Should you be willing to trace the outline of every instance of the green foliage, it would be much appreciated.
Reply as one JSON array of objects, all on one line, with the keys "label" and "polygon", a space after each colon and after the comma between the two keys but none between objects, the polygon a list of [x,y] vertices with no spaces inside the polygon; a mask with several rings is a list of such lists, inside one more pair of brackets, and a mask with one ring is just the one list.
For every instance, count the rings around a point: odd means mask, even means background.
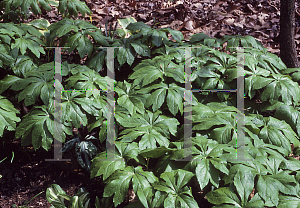
[{"label": "green foliage", "polygon": [[31,58],[40,58],[40,53],[45,54],[44,48],[41,46],[46,46],[39,38],[44,35],[38,30],[34,27],[30,25],[24,24],[19,25],[19,26],[12,23],[2,23],[0,26],[1,35],[0,36],[0,67],[12,65],[15,60],[18,56],[20,51],[23,56],[26,52]]},{"label": "green foliage", "polygon": [[[24,116],[21,122],[18,126],[16,130],[16,135],[15,133],[16,138],[22,138],[22,146],[27,146],[32,144],[35,150],[39,149],[41,147],[47,150],[50,148],[54,138],[54,131],[57,129],[54,129],[54,119],[52,109],[44,105],[40,106],[34,107],[32,111],[28,114]],[[65,142],[65,134],[63,133],[61,142]]]},{"label": "green foliage", "polygon": [[259,194],[255,194],[255,196],[250,200],[247,199],[252,191],[254,184],[254,175],[250,173],[246,173],[238,171],[234,178],[234,180],[230,187],[223,187],[209,193],[206,196],[209,202],[218,205],[213,207],[246,207],[244,208],[251,207],[263,207],[264,203]]},{"label": "green foliage", "polygon": [[129,166],[121,170],[116,171],[113,176],[108,179],[107,185],[104,190],[103,196],[105,197],[109,197],[113,195],[114,195],[113,200],[115,207],[119,204],[124,201],[130,182],[132,181],[133,185],[133,191],[136,193],[140,193],[137,191],[142,190],[152,186],[150,185],[157,181],[157,179],[152,172],[148,172],[143,171],[141,167],[137,166],[139,167],[134,168],[130,166]]},{"label": "green foliage", "polygon": [[108,38],[102,35],[101,31],[96,27],[90,23],[79,19],[75,20],[66,18],[53,24],[49,26],[50,34],[50,38],[58,38],[62,37],[61,47],[62,45],[63,47],[66,42],[66,46],[70,47],[69,52],[72,52],[76,48],[81,58],[83,58],[87,52],[89,58],[91,55],[94,47],[92,41],[87,37],[92,37],[95,42],[101,46],[108,46],[107,40]]},{"label": "green foliage", "polygon": [[154,185],[154,188],[162,192],[166,193],[166,197],[164,201],[164,207],[186,207],[190,208],[194,207],[198,207],[197,203],[196,202],[193,198],[191,191],[186,185],[194,175],[193,173],[183,170],[178,170],[170,172],[165,172],[161,174],[160,178],[164,180],[159,183]]},{"label": "green foliage", "polygon": [[15,115],[19,113],[19,111],[15,109],[11,102],[4,97],[0,95],[0,124],[1,122],[0,129],[0,137],[4,136],[3,135],[4,130],[6,129],[10,131],[15,131],[16,129],[16,123],[21,121],[21,119]]},{"label": "green foliage", "polygon": [[40,9],[39,5],[41,5],[41,7],[47,11],[51,11],[50,2],[52,1],[46,0],[38,0],[40,1],[34,0],[29,0],[25,1],[19,0],[3,0],[0,4],[0,9],[5,13],[1,15],[0,18],[7,22],[11,21],[16,22],[20,21],[20,17],[27,19],[27,16],[30,10],[29,11],[29,7],[35,15],[41,13],[41,9]]},{"label": "green foliage", "polygon": [[78,10],[84,17],[86,13],[87,14],[90,15],[91,13],[90,9],[89,9],[85,3],[85,2],[80,1],[76,0],[62,0],[58,2],[60,3],[59,4],[58,9],[59,13],[63,14],[63,16],[72,16],[77,17],[78,15]]},{"label": "green foliage", "polygon": [[16,23],[20,22],[20,16],[22,19],[26,19],[30,16],[30,12],[36,15],[41,13],[41,8],[47,11],[51,11],[51,6],[57,7],[59,13],[65,16],[72,17],[70,16],[78,17],[78,11],[84,16],[86,14],[90,15],[91,11],[83,1],[75,0],[63,0],[59,1],[51,0],[25,0],[27,1],[19,0],[4,0],[0,2],[0,20],[4,19],[4,22],[11,22],[11,21]]},{"label": "green foliage", "polygon": [[90,140],[94,139],[96,140],[98,139],[93,136],[87,135],[84,139],[88,141],[82,141],[81,139],[81,135],[79,134],[73,139],[72,139],[65,143],[63,147],[61,152],[64,153],[74,148],[76,152],[77,160],[81,166],[83,168],[89,171],[90,169],[90,159],[94,157],[97,153],[97,148]]},{"label": "green foliage", "polygon": [[[268,52],[259,41],[250,36],[225,36],[220,39],[212,38],[203,33],[193,35],[190,40],[184,41],[182,33],[168,28],[154,29],[141,22],[136,22],[133,17],[117,21],[124,29],[108,28],[108,22],[104,32],[87,21],[70,19],[71,15],[76,17],[79,10],[83,15],[91,13],[83,2],[75,0],[64,0],[55,5],[66,18],[50,25],[46,20],[35,20],[27,24],[13,24],[21,17],[27,14],[29,7],[36,14],[40,13],[42,8],[49,9],[51,1],[35,1],[4,0],[0,3],[1,17],[7,23],[0,24],[0,69],[3,77],[0,81],[0,137],[5,137],[6,130],[15,131],[15,138],[21,138],[23,146],[32,145],[36,151],[41,148],[49,150],[55,138],[64,144],[62,152],[74,149],[79,163],[83,168],[90,171],[91,178],[102,177],[104,185],[101,200],[96,198],[94,207],[121,207],[130,188],[137,196],[135,202],[129,203],[126,207],[201,207],[200,196],[195,189],[200,189],[210,204],[216,207],[299,207],[299,179],[300,163],[289,154],[300,155],[299,136],[300,132],[299,109],[300,93],[299,82],[299,69],[288,69],[277,56]],[[234,47],[250,47],[244,49],[245,61],[245,115],[243,115],[245,126],[245,160],[236,160],[236,148],[241,148],[237,142],[237,114],[241,115],[240,110],[236,108],[236,93],[224,92],[210,92],[209,90],[228,90],[237,88],[237,60],[238,52]],[[71,64],[65,61],[61,64],[62,83],[54,79],[54,61],[45,63],[45,46],[53,46],[57,43],[63,47],[69,46],[68,52],[78,52],[81,59],[85,58],[85,65]],[[87,192],[81,188],[74,197],[69,196],[57,185],[53,185],[47,189],[46,197],[53,207],[90,207],[90,199]],[[114,67],[120,71],[129,67],[129,76],[121,81],[114,81],[98,72],[109,68],[105,47],[116,47],[114,55]],[[59,132],[54,121],[54,80],[57,87],[62,89],[61,102],[61,120],[63,132],[61,139],[53,137]],[[192,84],[192,89],[200,89],[208,91],[192,93],[191,108],[184,108],[186,96],[185,84],[188,79]],[[116,92],[114,106],[107,105],[108,82],[112,84]],[[185,47],[200,46],[191,50],[190,68],[192,72],[189,76],[184,70],[187,64]],[[89,131],[84,135],[67,140],[67,136],[71,136],[73,128],[79,128],[81,125]],[[107,134],[114,135],[115,150],[106,148]],[[114,110],[115,128],[108,128],[109,122],[108,112]],[[192,124],[192,135],[186,134],[183,123],[189,119]],[[187,150],[191,153],[190,161],[176,161],[184,158]],[[190,139],[191,148],[187,148],[186,136]],[[192,117],[182,115],[192,109]],[[108,159],[106,154],[114,154],[114,159]],[[97,148],[89,139],[98,144]],[[292,152],[291,143],[296,147]],[[92,136],[91,131],[97,135]]]},{"label": "green foliage", "polygon": [[25,99],[25,106],[33,105],[37,100],[40,97],[44,104],[47,105],[49,104],[49,101],[54,99],[54,79],[53,72],[44,70],[45,65],[41,65],[38,69],[30,71],[22,75],[26,78],[20,78],[16,76],[12,75],[11,76],[7,76],[2,80],[0,84],[1,88],[5,90],[9,88],[15,91],[21,91],[18,96],[18,103]]},{"label": "green foliage", "polygon": [[197,179],[202,190],[210,181],[215,187],[219,187],[219,180],[221,172],[228,175],[229,171],[226,166],[227,161],[222,158],[225,154],[225,151],[232,152],[234,151],[234,149],[222,144],[218,144],[218,142],[202,137],[196,137],[193,141],[194,148],[193,151],[193,156],[190,162],[187,164],[186,169],[191,171],[195,171]]},{"label": "green foliage", "polygon": [[180,123],[174,118],[169,118],[165,116],[161,115],[160,110],[153,113],[147,110],[147,112],[142,115],[135,114],[134,117],[127,118],[120,120],[120,124],[125,127],[132,127],[131,129],[127,129],[120,133],[121,137],[117,138],[124,142],[131,142],[135,140],[139,136],[143,136],[139,142],[139,149],[142,150],[148,148],[157,148],[156,142],[161,146],[169,147],[169,137],[170,133],[175,136],[176,131],[176,127]]},{"label": "green foliage", "polygon": [[[56,184],[52,184],[48,189],[47,187],[46,196],[47,200],[52,204],[51,208],[85,208],[90,207],[90,196],[88,191],[84,188],[80,188],[77,193],[73,196],[70,196],[65,193],[66,192],[62,190],[60,186]],[[96,198],[95,207],[98,208],[107,207],[107,204],[101,201],[101,203],[98,198],[97,196]]]}]

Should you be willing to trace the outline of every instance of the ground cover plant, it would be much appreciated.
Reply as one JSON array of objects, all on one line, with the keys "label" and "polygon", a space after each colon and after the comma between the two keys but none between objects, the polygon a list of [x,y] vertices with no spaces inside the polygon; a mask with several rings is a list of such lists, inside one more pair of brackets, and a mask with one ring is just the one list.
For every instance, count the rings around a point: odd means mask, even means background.
[{"label": "ground cover plant", "polygon": [[[0,63],[1,69],[0,94],[0,135],[3,142],[9,138],[4,137],[8,131],[15,132],[15,138],[21,138],[23,146],[32,146],[37,152],[41,149],[51,150],[54,139],[54,55],[47,47],[55,46],[70,47],[65,53],[76,53],[84,64],[76,64],[64,59],[62,66],[62,90],[74,89],[62,92],[62,119],[64,152],[76,148],[79,164],[90,172],[90,178],[99,177],[102,181],[103,194],[92,201],[87,191],[81,188],[75,196],[68,196],[57,184],[52,184],[46,191],[47,200],[55,207],[232,207],[300,207],[299,176],[300,162],[291,156],[299,155],[300,118],[299,113],[300,90],[299,86],[300,70],[287,68],[279,58],[265,49],[260,42],[249,36],[224,36],[220,39],[211,38],[203,33],[197,33],[188,40],[184,40],[182,33],[169,28],[155,29],[143,23],[130,20],[120,20],[123,30],[107,29],[103,32],[88,21],[71,19],[66,12],[64,20],[51,24],[45,20],[35,20],[27,24],[7,22],[0,25]],[[236,93],[228,92],[194,92],[192,96],[192,156],[190,161],[177,161],[184,158],[184,118],[185,86],[185,49],[179,47],[190,47],[200,46],[191,50],[191,79],[193,89],[237,89],[237,52],[234,47],[247,47],[244,52],[245,86],[245,156],[246,160],[234,160],[236,156],[237,122]],[[116,47],[114,59],[116,77],[115,84],[115,160],[106,160],[107,114],[108,109],[106,92],[108,79],[106,51],[105,47]],[[132,203],[123,205],[129,189],[137,196]],[[18,107],[29,110],[25,115],[19,115]],[[21,8],[26,12],[29,8],[24,2]],[[67,11],[62,0],[60,11]],[[82,13],[86,12],[79,5],[78,10]],[[15,0],[14,7],[21,6]],[[74,7],[68,7],[68,11],[74,11]],[[30,8],[36,7],[33,0]],[[102,89],[102,91],[91,91],[91,89]]]}]

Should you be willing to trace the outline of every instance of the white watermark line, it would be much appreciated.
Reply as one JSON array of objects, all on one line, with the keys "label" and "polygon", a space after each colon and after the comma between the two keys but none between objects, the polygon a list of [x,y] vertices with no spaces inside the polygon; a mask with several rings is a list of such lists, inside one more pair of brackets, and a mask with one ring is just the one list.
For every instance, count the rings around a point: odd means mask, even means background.
[{"label": "white watermark line", "polygon": [[54,84],[55,92],[54,109],[55,107],[54,116],[54,159],[45,159],[45,161],[71,161],[71,159],[62,159],[62,151],[61,153],[62,145],[62,138],[63,132],[62,128],[61,115],[62,108],[61,107],[61,100],[62,88],[61,81],[62,83],[61,66],[61,51],[62,47],[46,47],[49,48],[55,48],[55,52],[54,56],[55,60],[55,74],[54,76],[55,82]]},{"label": "white watermark line", "polygon": [[[185,98],[184,107],[184,154],[185,158],[180,160],[175,161],[191,161],[191,156],[192,138],[191,140],[192,132],[192,92],[201,92],[205,91],[212,92],[237,92],[237,126],[236,149],[236,154],[237,160],[249,160],[244,158],[245,154],[244,150],[245,144],[245,135],[244,130],[245,126],[244,117],[245,117],[244,112],[244,81],[245,77],[244,64],[244,48],[234,47],[237,48],[237,89],[233,90],[191,90],[191,48],[200,48],[198,47],[180,47],[185,49],[185,85],[184,100]],[[251,48],[250,46],[246,48]]]}]

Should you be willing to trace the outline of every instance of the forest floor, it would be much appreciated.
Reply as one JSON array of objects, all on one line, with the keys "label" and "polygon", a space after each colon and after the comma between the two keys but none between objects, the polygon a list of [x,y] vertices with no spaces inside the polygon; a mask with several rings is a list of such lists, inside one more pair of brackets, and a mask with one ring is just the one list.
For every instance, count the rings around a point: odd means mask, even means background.
[{"label": "forest floor", "polygon": [[[152,27],[160,28],[168,27],[182,32],[186,40],[193,34],[203,32],[212,37],[219,38],[224,35],[250,35],[261,41],[266,48],[272,53],[279,55],[279,41],[278,37],[280,28],[279,21],[280,15],[279,0],[241,0],[237,1],[231,0],[192,0],[188,2],[178,1],[159,1],[155,0],[147,1],[126,0],[104,1],[86,0],[88,7],[94,12],[91,16],[93,24],[104,29],[106,20],[114,25],[117,20],[129,17],[134,17],[137,21],[141,21]],[[71,158],[72,162],[45,162],[46,158],[50,159],[53,158],[53,151],[48,152],[41,150],[35,151],[29,147],[21,147],[21,143],[20,139],[15,139],[10,143],[5,143],[5,152],[0,153],[1,157],[6,153],[15,152],[13,162],[7,161],[0,163],[0,196],[0,208],[20,207],[30,200],[27,206],[36,208],[43,207],[51,207],[45,196],[46,190],[50,185],[55,183],[60,185],[67,194],[73,196],[80,187],[85,187],[91,194],[92,205],[95,196],[101,196],[102,194],[99,188],[101,181],[99,177],[90,179],[89,174],[81,169],[75,157],[71,153],[64,156],[66,159]],[[25,22],[29,22],[37,18],[45,18],[51,23],[58,21],[62,19],[61,15],[57,15],[57,9],[52,6],[52,12],[44,12],[36,17],[33,15]],[[297,28],[295,40],[297,44],[297,51],[300,58],[300,1],[296,0],[296,24]],[[129,194],[126,201],[120,207],[130,203],[132,194]],[[78,18],[90,21],[89,17],[84,18],[79,14]],[[36,195],[37,197],[31,200]]]}]

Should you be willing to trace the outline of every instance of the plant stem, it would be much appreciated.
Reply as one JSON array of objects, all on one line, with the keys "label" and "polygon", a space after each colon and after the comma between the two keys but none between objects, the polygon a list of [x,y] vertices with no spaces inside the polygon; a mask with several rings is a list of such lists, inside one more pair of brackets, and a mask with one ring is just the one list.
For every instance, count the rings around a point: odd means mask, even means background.
[{"label": "plant stem", "polygon": [[24,203],[24,205],[27,205],[28,204],[35,198],[39,195],[43,193],[45,191],[42,191],[36,195],[27,202]]},{"label": "plant stem", "polygon": [[150,158],[147,158],[147,172],[149,169],[148,165],[149,167],[149,162]]}]

